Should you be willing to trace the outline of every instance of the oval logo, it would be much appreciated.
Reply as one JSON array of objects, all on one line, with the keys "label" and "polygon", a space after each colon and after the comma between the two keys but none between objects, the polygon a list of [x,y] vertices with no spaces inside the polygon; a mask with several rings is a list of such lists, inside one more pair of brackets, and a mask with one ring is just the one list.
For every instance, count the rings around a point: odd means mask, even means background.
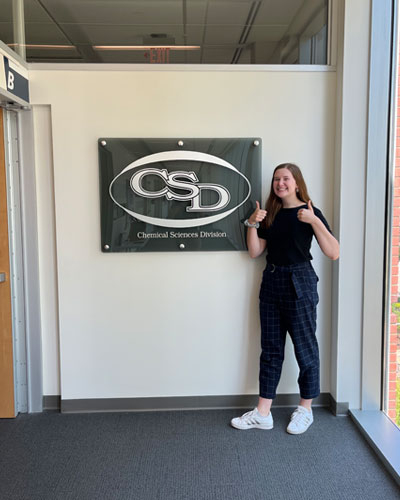
[{"label": "oval logo", "polygon": [[[143,157],[129,164],[113,179],[109,186],[109,194],[114,203],[130,215],[146,223],[164,227],[175,228],[195,227],[214,223],[230,215],[248,200],[252,191],[249,180],[235,167],[227,161],[216,156],[205,153],[192,151],[165,151]],[[154,211],[155,199],[158,204],[158,214],[148,215],[149,210]],[[222,172],[218,176],[215,167],[216,165],[223,168]],[[182,169],[179,162],[185,162],[186,169]],[[139,209],[148,212],[140,214]],[[192,162],[189,169],[187,163]],[[154,164],[160,164],[158,168]]]}]

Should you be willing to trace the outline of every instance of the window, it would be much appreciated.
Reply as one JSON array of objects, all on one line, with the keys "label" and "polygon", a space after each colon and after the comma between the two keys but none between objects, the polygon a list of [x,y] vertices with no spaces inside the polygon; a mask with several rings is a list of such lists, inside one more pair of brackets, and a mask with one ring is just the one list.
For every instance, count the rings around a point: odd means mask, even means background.
[{"label": "window", "polygon": [[165,64],[327,64],[328,0],[315,0],[311,2],[302,0],[133,0],[128,2],[120,0],[25,0],[25,40],[15,37],[13,21],[15,10],[12,0],[7,0],[0,12],[0,40],[19,51],[26,48],[26,59],[30,62],[136,63]]},{"label": "window", "polygon": [[392,111],[394,115],[394,125],[391,138],[393,154],[390,167],[392,171],[389,196],[391,200],[389,210],[390,215],[388,227],[390,234],[389,242],[390,252],[390,259],[388,259],[389,273],[389,308],[387,322],[388,326],[386,334],[385,349],[384,383],[383,400],[383,410],[394,423],[400,427],[400,285],[399,281],[400,259],[400,118],[399,105],[400,81],[399,77],[400,71],[399,58],[395,51],[393,58],[395,74],[393,76],[395,90],[393,94]]}]

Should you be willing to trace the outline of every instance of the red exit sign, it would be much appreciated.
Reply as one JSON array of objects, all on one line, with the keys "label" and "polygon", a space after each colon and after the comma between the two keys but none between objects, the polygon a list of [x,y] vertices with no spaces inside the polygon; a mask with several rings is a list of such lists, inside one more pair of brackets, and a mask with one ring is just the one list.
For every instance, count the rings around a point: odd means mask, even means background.
[{"label": "red exit sign", "polygon": [[146,52],[145,57],[149,57],[149,61],[151,64],[164,63],[168,63],[170,62],[169,58],[170,48],[156,47],[155,48],[151,48],[148,54]]}]

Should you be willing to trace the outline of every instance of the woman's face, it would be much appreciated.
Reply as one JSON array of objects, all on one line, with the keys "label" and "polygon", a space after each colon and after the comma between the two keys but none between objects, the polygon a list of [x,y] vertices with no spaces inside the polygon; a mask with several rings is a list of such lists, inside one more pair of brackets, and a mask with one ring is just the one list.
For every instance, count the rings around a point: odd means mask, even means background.
[{"label": "woman's face", "polygon": [[285,168],[281,168],[276,171],[274,175],[273,182],[273,187],[275,195],[282,199],[289,199],[294,197],[297,198],[296,192],[297,186],[296,182],[292,174],[289,169]]}]

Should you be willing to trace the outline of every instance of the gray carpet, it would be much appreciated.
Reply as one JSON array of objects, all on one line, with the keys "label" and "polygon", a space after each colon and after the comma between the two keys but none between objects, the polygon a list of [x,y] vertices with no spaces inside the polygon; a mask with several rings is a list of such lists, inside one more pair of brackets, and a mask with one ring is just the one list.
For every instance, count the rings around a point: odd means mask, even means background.
[{"label": "gray carpet", "polygon": [[315,422],[305,434],[296,437],[284,432],[292,409],[278,408],[273,411],[275,426],[271,431],[252,430],[238,431],[229,426],[230,419],[242,412],[229,410],[64,415],[55,412],[32,415],[20,415],[14,420],[0,420],[0,498],[6,500],[22,499],[31,500],[130,500],[292,500],[312,499],[383,500],[400,499],[400,490],[348,417],[335,417],[326,409],[314,409]]}]

